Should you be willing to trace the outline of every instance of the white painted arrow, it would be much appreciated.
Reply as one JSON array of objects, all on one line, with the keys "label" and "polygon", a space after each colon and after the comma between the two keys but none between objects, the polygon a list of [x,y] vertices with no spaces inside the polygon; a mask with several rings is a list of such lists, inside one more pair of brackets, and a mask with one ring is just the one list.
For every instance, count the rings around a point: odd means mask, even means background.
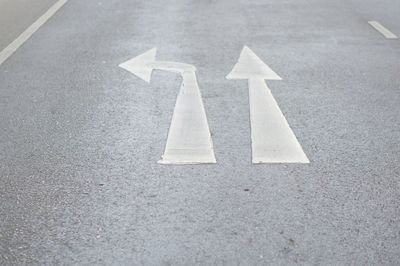
[{"label": "white painted arrow", "polygon": [[152,71],[155,69],[169,71],[181,74],[183,81],[177,99],[169,131],[164,154],[159,162],[161,164],[189,164],[216,163],[210,132],[195,72],[196,68],[192,65],[174,62],[170,62],[156,61],[156,47],[118,66],[122,67],[144,80],[150,82]]},{"label": "white painted arrow", "polygon": [[250,113],[251,127],[252,151],[252,163],[309,163],[308,159],[297,139],[280,109],[270,90],[265,82],[265,79],[278,80],[282,79],[268,66],[248,47],[244,46],[242,50],[238,61],[231,72],[227,75],[226,79],[247,79],[249,88]]}]

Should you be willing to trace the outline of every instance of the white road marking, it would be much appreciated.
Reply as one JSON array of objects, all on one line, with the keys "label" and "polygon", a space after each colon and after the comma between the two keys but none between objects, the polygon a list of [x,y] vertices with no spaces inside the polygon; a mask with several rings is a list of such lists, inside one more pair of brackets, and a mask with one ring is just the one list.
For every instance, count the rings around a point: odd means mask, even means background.
[{"label": "white road marking", "polygon": [[368,21],[369,24],[388,39],[397,39],[398,37],[388,29],[378,22],[376,21]]},{"label": "white road marking", "polygon": [[196,68],[192,65],[174,62],[164,62],[155,60],[156,54],[156,47],[150,50],[120,65],[120,66],[146,81],[150,82],[152,70],[154,69],[169,71],[181,74],[183,81],[177,99],[169,131],[164,154],[159,162],[161,164],[189,164],[216,163],[211,136],[202,99],[195,72]]},{"label": "white road marking", "polygon": [[270,90],[263,79],[281,80],[281,78],[252,51],[245,45],[237,63],[231,72],[227,75],[226,79],[248,79],[250,108],[251,131],[252,145],[252,161],[254,164],[261,163],[310,163],[307,157],[279,107]]},{"label": "white road marking", "polygon": [[68,1],[69,0],[60,0],[57,2],[51,7],[38,19],[30,26],[16,39],[0,52],[0,65],[3,63],[22,45],[44,24]]}]

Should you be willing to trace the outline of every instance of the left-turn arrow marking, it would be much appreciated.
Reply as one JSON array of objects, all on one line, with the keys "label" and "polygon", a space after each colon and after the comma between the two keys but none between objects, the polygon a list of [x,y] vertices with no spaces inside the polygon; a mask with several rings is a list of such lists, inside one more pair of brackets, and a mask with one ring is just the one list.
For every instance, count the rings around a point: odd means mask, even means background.
[{"label": "left-turn arrow marking", "polygon": [[156,61],[156,47],[118,66],[125,69],[147,82],[150,82],[153,69],[169,71],[181,74],[183,81],[177,99],[169,131],[164,154],[159,162],[161,164],[189,164],[216,163],[212,141],[205,111],[195,73],[196,69],[193,65],[175,62],[170,62]]}]

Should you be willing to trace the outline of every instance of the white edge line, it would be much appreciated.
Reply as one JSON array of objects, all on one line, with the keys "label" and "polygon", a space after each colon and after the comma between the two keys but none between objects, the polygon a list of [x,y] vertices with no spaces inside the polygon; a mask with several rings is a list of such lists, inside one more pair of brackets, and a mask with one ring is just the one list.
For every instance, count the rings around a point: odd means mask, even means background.
[{"label": "white edge line", "polygon": [[369,24],[374,28],[388,39],[397,39],[398,37],[388,29],[382,25],[382,24],[377,21],[368,21]]},{"label": "white edge line", "polygon": [[52,6],[39,18],[31,25],[16,39],[0,52],[0,66],[12,55],[16,52],[18,48],[24,44],[34,33],[54,15],[68,0],[59,0]]}]

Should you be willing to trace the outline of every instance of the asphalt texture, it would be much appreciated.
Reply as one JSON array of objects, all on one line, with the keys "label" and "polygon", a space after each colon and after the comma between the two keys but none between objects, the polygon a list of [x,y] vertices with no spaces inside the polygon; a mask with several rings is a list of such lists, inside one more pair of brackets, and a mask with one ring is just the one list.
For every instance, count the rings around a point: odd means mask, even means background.
[{"label": "asphalt texture", "polygon": [[56,2],[56,0],[34,0],[36,1],[28,0],[0,0],[0,51],[2,50],[10,43],[14,40],[28,27],[50,7],[50,6]]},{"label": "asphalt texture", "polygon": [[[387,40],[366,22],[375,19],[400,36],[400,2],[395,0],[378,1],[364,0],[339,1],[319,0],[239,0],[197,1],[71,0],[12,56],[0,68],[0,265],[7,265],[392,265],[400,265],[400,40]],[[218,164],[173,166],[156,164],[163,152],[176,98],[181,82],[179,75],[155,70],[150,85],[117,65],[153,47],[158,49],[157,59],[195,64],[215,149]],[[281,77],[283,81],[267,81],[270,88],[309,159],[311,164],[251,164],[251,146],[247,81],[225,79],[245,43]]]}]

